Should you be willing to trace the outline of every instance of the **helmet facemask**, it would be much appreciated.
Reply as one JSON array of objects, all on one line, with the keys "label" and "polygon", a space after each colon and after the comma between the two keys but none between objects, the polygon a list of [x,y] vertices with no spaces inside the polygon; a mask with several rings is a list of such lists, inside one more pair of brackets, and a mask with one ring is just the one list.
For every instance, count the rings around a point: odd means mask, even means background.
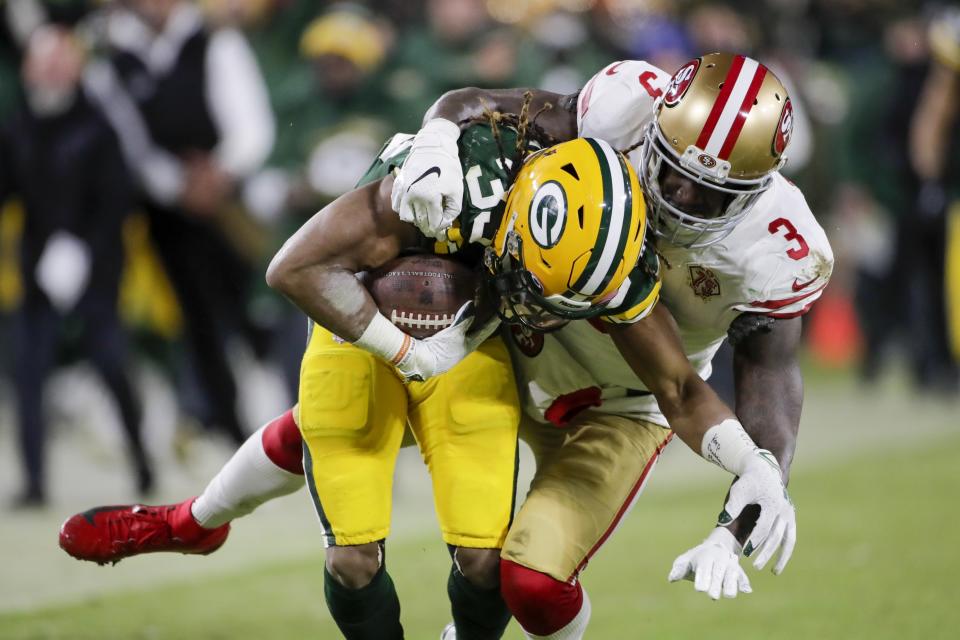
[{"label": "helmet facemask", "polygon": [[485,250],[484,263],[492,277],[488,279],[493,299],[498,301],[497,312],[503,323],[522,326],[534,332],[543,333],[560,329],[571,320],[591,318],[597,316],[604,310],[603,306],[597,306],[595,300],[575,300],[559,295],[544,296],[542,285],[534,274],[523,266],[522,253],[522,240],[515,231],[507,231],[506,245],[500,258],[491,246]]},{"label": "helmet facemask", "polygon": [[[772,172],[758,179],[744,180],[731,178],[726,175],[730,164],[719,161],[710,173],[697,159],[704,157],[714,159],[692,145],[678,158],[664,139],[655,119],[648,125],[640,151],[641,155],[639,177],[647,203],[648,213],[654,233],[673,245],[686,248],[701,248],[719,242],[730,234],[772,182]],[[700,186],[723,193],[726,199],[726,205],[719,215],[709,218],[685,211],[667,201],[662,194],[660,181],[666,166]]]}]

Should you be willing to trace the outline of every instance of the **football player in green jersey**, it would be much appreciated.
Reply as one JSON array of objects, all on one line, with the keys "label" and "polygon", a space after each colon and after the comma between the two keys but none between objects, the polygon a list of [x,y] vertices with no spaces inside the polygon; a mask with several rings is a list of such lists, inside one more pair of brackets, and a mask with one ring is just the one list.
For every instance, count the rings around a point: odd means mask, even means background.
[{"label": "football player in green jersey", "polygon": [[[305,356],[299,408],[256,433],[197,500],[155,509],[140,506],[97,510],[71,517],[61,529],[61,546],[78,558],[104,562],[151,551],[211,552],[224,542],[227,521],[292,488],[291,437],[275,433],[296,424],[303,439],[306,477],[328,544],[325,581],[328,606],[346,638],[402,638],[397,597],[383,562],[393,464],[407,417],[434,477],[435,493],[468,477],[473,495],[435,497],[445,539],[455,550],[449,585],[455,627],[445,637],[499,638],[509,617],[498,592],[498,551],[510,520],[513,464],[516,442],[519,414],[509,363],[498,337],[483,343],[490,326],[470,334],[471,310],[466,308],[454,324],[428,339],[414,340],[384,318],[354,274],[377,267],[426,239],[411,225],[398,219],[391,202],[393,171],[418,139],[394,137],[360,187],[338,199],[307,222],[278,253],[268,272],[268,281],[307,313],[316,324]],[[728,409],[691,368],[681,349],[668,313],[655,305],[659,289],[656,255],[643,245],[647,219],[635,172],[607,143],[584,138],[538,150],[550,144],[524,116],[511,121],[496,115],[486,123],[470,123],[460,140],[466,194],[456,230],[430,249],[485,263],[488,284],[498,294],[500,318],[537,329],[550,329],[570,319],[602,318],[625,358],[656,397],[674,429],[689,446],[742,479],[743,501],[776,513],[789,507],[778,472],[766,462]],[[492,404],[498,411],[473,417],[482,424],[471,424],[469,413]],[[270,479],[271,465],[287,471]],[[436,447],[456,464],[445,465]],[[769,529],[755,532],[759,544]]]}]

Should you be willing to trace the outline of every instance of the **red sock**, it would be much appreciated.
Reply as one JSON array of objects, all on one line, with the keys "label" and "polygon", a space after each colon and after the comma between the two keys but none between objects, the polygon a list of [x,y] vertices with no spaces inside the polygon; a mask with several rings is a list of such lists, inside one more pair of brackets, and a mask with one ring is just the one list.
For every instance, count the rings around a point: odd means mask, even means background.
[{"label": "red sock", "polygon": [[293,474],[303,475],[302,459],[303,453],[303,441],[299,430],[293,417],[293,410],[291,409],[269,423],[263,431],[262,442],[264,451],[268,458],[277,466]]},{"label": "red sock", "polygon": [[197,497],[193,497],[182,502],[177,505],[171,519],[174,537],[188,543],[192,543],[198,540],[207,534],[210,530],[201,526],[192,515],[191,506]]},{"label": "red sock", "polygon": [[579,581],[574,584],[559,581],[543,573],[529,569],[511,561],[500,559],[501,593],[511,612],[525,631],[536,635],[547,636],[558,631],[568,625],[580,611],[583,603],[583,594]]}]

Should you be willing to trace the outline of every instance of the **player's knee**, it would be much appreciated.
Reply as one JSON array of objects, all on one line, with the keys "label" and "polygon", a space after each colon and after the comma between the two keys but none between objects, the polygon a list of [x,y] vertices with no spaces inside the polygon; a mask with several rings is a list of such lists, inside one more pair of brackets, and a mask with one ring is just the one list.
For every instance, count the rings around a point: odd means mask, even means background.
[{"label": "player's knee", "polygon": [[526,631],[538,635],[549,635],[564,627],[574,618],[581,608],[583,600],[582,590],[579,584],[559,581],[546,574],[527,568],[508,560],[500,560],[500,586],[502,596],[512,614]]},{"label": "player's knee", "polygon": [[293,474],[303,475],[302,457],[303,441],[299,430],[293,417],[293,410],[289,410],[269,423],[263,429],[261,439],[264,452],[269,459],[277,466]]},{"label": "player's knee", "polygon": [[487,549],[458,547],[455,553],[455,561],[461,573],[472,585],[485,590],[496,588],[499,583],[499,549]]},{"label": "player's knee", "polygon": [[359,589],[370,583],[375,576],[380,566],[381,555],[378,543],[374,542],[360,545],[342,546],[335,546],[327,549],[325,562],[326,568],[330,575],[342,585],[350,589]]}]

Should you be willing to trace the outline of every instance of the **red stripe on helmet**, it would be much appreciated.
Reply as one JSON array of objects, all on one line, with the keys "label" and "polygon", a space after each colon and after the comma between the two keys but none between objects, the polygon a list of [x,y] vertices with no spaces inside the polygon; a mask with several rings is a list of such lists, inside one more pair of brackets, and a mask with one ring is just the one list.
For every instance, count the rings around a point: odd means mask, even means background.
[{"label": "red stripe on helmet", "polygon": [[727,160],[731,153],[738,139],[745,122],[746,118],[753,106],[767,72],[767,68],[759,64],[750,86],[741,104],[737,115],[718,155],[720,159]]},{"label": "red stripe on helmet", "polygon": [[700,134],[696,143],[696,147],[703,149],[709,140],[727,102],[742,68],[744,59],[743,55],[736,55],[733,61],[725,79],[720,93],[714,103],[712,109]]}]

